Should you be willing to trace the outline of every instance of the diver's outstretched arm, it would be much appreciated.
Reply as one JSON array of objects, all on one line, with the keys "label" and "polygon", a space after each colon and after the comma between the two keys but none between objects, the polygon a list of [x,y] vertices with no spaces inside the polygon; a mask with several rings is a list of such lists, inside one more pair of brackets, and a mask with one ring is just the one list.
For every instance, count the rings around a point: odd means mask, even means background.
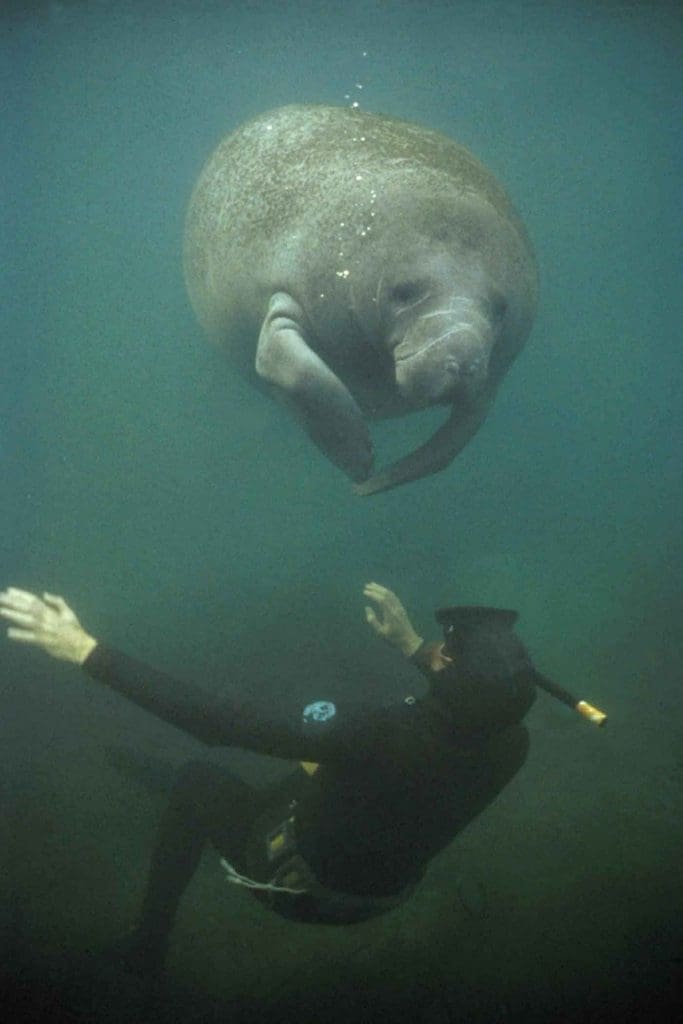
[{"label": "diver's outstretched arm", "polygon": [[371,606],[365,606],[366,621],[377,634],[399,650],[405,657],[411,657],[423,645],[423,640],[414,629],[406,611],[398,597],[389,589],[371,581],[364,586],[364,596],[377,604],[377,611]]},{"label": "diver's outstretched arm", "polygon": [[42,598],[21,589],[11,587],[0,593],[0,615],[13,624],[7,631],[8,638],[20,643],[24,643],[40,647],[52,657],[81,665],[98,643],[83,629],[75,614],[61,597],[44,592]]}]

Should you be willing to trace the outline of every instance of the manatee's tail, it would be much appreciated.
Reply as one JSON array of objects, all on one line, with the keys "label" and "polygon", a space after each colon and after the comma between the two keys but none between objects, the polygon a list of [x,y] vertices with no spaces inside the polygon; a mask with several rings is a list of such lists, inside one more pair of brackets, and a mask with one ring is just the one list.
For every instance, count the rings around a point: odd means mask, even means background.
[{"label": "manatee's tail", "polygon": [[111,745],[105,748],[106,761],[124,776],[144,785],[150,791],[156,793],[165,793],[169,791],[180,767],[177,761],[166,758],[126,745]]}]

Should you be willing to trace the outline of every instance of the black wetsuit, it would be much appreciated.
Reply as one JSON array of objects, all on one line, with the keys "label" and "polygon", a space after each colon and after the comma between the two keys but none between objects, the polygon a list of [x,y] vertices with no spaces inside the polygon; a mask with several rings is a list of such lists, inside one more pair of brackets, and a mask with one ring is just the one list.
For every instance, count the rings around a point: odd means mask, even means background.
[{"label": "black wetsuit", "polygon": [[[290,714],[228,692],[217,695],[183,683],[101,643],[84,662],[85,672],[145,709],[210,746],[233,746],[280,758],[319,763],[319,769],[310,777],[301,769],[269,790],[257,790],[218,767],[200,761],[189,766],[179,779],[166,812],[153,861],[146,903],[148,916],[166,916],[169,927],[180,895],[196,864],[207,838],[242,873],[250,867],[246,851],[258,821],[271,810],[293,815],[296,849],[322,885],[336,891],[371,898],[396,896],[420,879],[430,859],[495,798],[524,762],[528,747],[527,729],[516,723],[471,741],[459,736],[448,707],[432,692],[385,707],[315,702]],[[310,900],[294,897],[274,903],[274,909],[303,920],[324,920]]]}]

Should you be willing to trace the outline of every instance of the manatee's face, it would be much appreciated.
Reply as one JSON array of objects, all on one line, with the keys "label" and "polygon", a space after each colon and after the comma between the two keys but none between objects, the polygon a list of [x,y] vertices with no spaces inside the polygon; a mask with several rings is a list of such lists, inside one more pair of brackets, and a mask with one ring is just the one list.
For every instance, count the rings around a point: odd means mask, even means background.
[{"label": "manatee's face", "polygon": [[501,336],[506,312],[506,298],[476,263],[455,260],[449,253],[425,254],[398,264],[384,275],[379,297],[384,344],[393,357],[397,389],[414,408],[435,404],[475,401],[486,386],[492,353]]},{"label": "manatee's face", "polygon": [[509,262],[499,257],[504,250],[497,235],[498,225],[486,212],[469,210],[431,232],[420,232],[408,246],[390,245],[372,298],[376,317],[374,328],[377,340],[393,357],[396,386],[403,399],[415,409],[436,404],[472,405],[487,389],[493,376],[498,381],[521,345],[520,296]]}]

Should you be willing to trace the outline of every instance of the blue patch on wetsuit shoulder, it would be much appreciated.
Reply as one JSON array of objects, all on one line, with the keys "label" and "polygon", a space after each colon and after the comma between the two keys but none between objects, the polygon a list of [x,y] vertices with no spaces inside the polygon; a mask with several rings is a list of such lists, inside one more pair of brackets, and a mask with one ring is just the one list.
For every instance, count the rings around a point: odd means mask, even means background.
[{"label": "blue patch on wetsuit shoulder", "polygon": [[320,724],[328,722],[336,715],[336,706],[333,702],[319,700],[311,703],[306,706],[303,711],[303,720],[304,724]]}]

